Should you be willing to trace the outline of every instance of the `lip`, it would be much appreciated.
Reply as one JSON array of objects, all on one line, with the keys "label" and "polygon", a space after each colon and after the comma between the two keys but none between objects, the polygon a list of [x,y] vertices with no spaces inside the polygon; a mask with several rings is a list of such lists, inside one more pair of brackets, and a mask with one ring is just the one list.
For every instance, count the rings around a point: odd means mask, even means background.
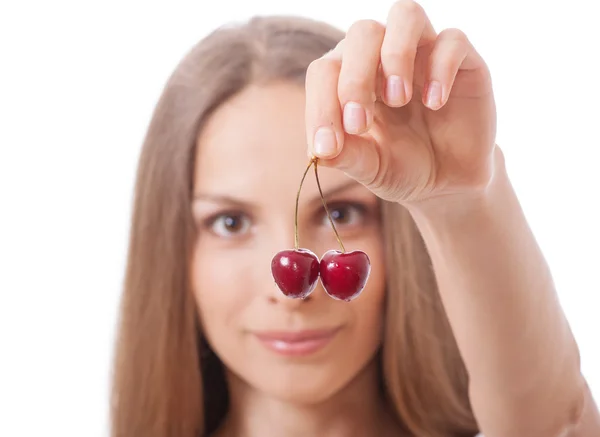
[{"label": "lip", "polygon": [[310,355],[324,348],[335,336],[340,328],[332,328],[334,329],[316,330],[288,331],[269,331],[255,332],[254,334],[261,343],[270,350],[282,355],[289,356],[305,356]]}]

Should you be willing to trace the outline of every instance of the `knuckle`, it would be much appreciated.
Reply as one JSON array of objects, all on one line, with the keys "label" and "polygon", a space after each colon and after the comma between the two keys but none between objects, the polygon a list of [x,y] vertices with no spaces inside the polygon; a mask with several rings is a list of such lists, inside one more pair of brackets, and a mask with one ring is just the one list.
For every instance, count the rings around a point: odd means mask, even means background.
[{"label": "knuckle", "polygon": [[392,5],[391,10],[391,14],[405,15],[414,16],[420,16],[426,14],[423,8],[420,4],[413,0],[398,0]]},{"label": "knuckle", "polygon": [[405,47],[386,47],[382,48],[381,55],[382,61],[384,64],[401,65],[412,65],[414,61],[417,54],[417,46],[407,46]]},{"label": "knuckle", "polygon": [[354,22],[349,28],[348,33],[350,35],[371,36],[378,36],[383,34],[385,30],[384,25],[375,20],[369,19],[365,19]]},{"label": "knuckle", "polygon": [[371,78],[367,78],[366,76],[356,75],[350,77],[340,78],[339,85],[340,93],[343,94],[352,93],[350,94],[363,93],[369,91],[373,86]]},{"label": "knuckle", "polygon": [[439,34],[438,38],[452,40],[464,43],[468,43],[469,41],[467,36],[465,32],[457,28],[449,28],[442,30]]},{"label": "knuckle", "polygon": [[325,58],[319,58],[314,60],[308,65],[306,75],[308,80],[314,80],[318,81],[322,79],[323,75],[334,73],[336,68],[335,61],[331,59]]},{"label": "knuckle", "polygon": [[338,87],[338,94],[341,101],[356,101],[366,105],[369,105],[375,101],[374,86],[371,81],[360,77],[352,77],[339,82]]},{"label": "knuckle", "polygon": [[307,80],[311,78],[319,71],[322,60],[320,59],[316,59],[309,63],[309,64],[306,71]]}]

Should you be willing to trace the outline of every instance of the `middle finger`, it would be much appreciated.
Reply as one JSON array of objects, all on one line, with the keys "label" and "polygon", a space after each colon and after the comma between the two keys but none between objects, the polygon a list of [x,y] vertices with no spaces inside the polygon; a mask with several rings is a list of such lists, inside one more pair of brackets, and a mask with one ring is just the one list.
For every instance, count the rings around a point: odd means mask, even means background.
[{"label": "middle finger", "polygon": [[387,105],[396,107],[404,105],[412,99],[416,55],[419,47],[435,42],[436,33],[429,19],[421,6],[413,0],[399,0],[391,8],[388,15],[387,27],[381,50],[381,63],[386,82],[385,93],[385,98]]}]

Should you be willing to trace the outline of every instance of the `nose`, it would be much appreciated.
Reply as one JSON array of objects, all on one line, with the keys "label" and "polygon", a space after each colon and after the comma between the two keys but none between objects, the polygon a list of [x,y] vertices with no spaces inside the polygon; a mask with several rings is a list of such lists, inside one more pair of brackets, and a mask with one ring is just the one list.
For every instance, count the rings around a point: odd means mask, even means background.
[{"label": "nose", "polygon": [[314,300],[314,292],[304,298],[294,298],[284,295],[282,291],[275,284],[271,291],[267,297],[270,304],[276,305],[280,305],[290,309],[294,309],[299,308]]}]

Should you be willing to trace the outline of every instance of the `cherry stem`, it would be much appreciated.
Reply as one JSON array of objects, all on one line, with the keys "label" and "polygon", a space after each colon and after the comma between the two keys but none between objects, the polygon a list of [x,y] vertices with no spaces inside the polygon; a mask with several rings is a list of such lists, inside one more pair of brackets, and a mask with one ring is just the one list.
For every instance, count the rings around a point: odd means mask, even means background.
[{"label": "cherry stem", "polygon": [[346,252],[345,248],[338,233],[331,216],[327,207],[327,204],[323,195],[319,179],[317,167],[318,159],[319,158],[313,157],[310,163],[314,163],[314,168],[315,176],[318,188],[322,202],[328,218],[335,234],[337,240],[341,248],[342,253]]},{"label": "cherry stem", "polygon": [[298,250],[299,248],[298,221],[298,210],[300,193],[302,188],[303,183],[307,174],[314,162],[315,166],[317,164],[312,158],[304,173],[302,177],[296,198],[295,211],[295,223],[294,227],[295,237],[295,249]]}]

